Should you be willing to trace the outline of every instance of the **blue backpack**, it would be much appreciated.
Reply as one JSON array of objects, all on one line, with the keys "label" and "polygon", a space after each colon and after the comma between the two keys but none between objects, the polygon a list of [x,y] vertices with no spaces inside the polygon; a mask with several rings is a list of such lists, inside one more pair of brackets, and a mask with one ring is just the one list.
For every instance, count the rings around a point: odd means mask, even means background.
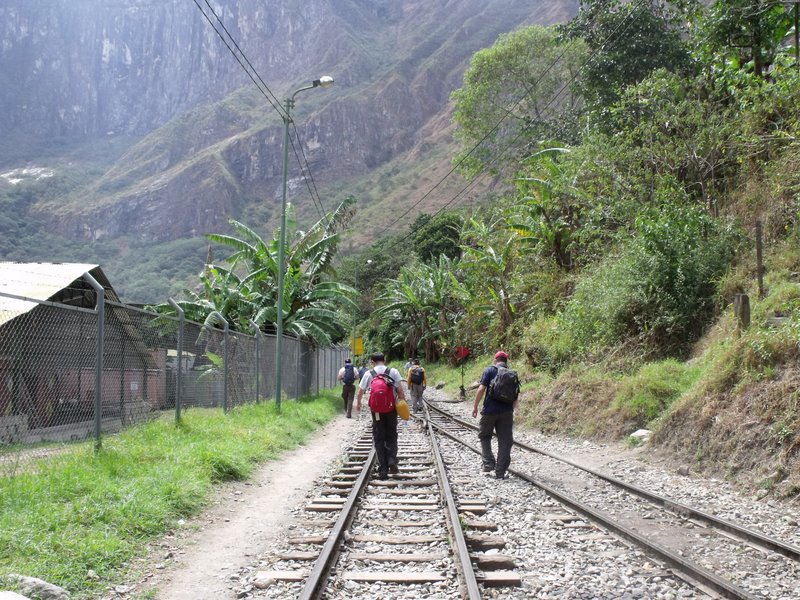
[{"label": "blue backpack", "polygon": [[342,380],[344,384],[353,384],[355,380],[355,370],[352,364],[346,364],[344,367],[345,371]]}]

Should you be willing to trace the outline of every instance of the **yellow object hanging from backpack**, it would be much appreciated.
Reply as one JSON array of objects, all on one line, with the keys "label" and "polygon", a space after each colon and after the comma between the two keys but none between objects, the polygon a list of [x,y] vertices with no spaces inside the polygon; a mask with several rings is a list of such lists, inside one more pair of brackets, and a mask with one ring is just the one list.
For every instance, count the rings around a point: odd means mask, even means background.
[{"label": "yellow object hanging from backpack", "polygon": [[410,419],[410,412],[409,407],[406,401],[402,399],[396,401],[395,407],[398,415],[401,419],[406,420]]}]

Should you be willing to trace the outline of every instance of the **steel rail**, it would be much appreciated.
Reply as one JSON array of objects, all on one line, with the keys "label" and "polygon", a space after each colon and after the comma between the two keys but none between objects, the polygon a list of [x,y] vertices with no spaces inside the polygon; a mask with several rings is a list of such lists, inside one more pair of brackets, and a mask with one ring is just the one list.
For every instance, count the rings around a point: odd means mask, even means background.
[{"label": "steel rail", "polygon": [[429,418],[426,427],[430,439],[440,486],[445,503],[452,537],[454,550],[459,568],[465,585],[466,599],[471,600],[481,600],[481,595],[464,534],[459,517],[457,506],[454,498],[432,422]]},{"label": "steel rail", "polygon": [[[515,440],[513,445],[567,464],[608,482],[683,517],[689,517],[705,523],[767,550],[775,552],[800,562],[800,548],[765,535],[681,503],[648,491],[637,486],[603,473],[564,457],[545,451]],[[478,427],[444,410],[429,403],[430,408],[464,426],[477,431]]]},{"label": "steel rail", "polygon": [[[509,472],[541,489],[551,497],[605,528],[634,543],[647,552],[679,571],[687,577],[696,581],[724,597],[733,600],[756,600],[756,597],[727,580],[720,577],[693,562],[650,540],[633,530],[617,522],[602,512],[588,506],[562,493],[539,480],[513,469],[508,469]],[[430,424],[444,435],[480,455],[480,450],[447,431],[441,426],[430,420]]]},{"label": "steel rail", "polygon": [[316,600],[322,597],[327,579],[328,574],[332,566],[333,560],[337,553],[337,548],[343,538],[347,526],[352,516],[356,502],[367,482],[376,457],[374,445],[370,451],[361,471],[342,508],[340,514],[318,556],[299,596],[298,600]]}]

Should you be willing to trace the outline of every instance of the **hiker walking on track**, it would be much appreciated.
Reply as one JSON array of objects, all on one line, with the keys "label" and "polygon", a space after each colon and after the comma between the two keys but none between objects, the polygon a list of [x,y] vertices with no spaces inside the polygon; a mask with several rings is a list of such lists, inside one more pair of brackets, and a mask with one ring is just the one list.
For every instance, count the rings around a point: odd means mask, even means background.
[{"label": "hiker walking on track", "polygon": [[388,473],[399,473],[397,458],[398,447],[397,438],[397,412],[395,407],[396,397],[405,400],[405,394],[401,384],[402,378],[396,368],[390,368],[385,365],[385,357],[383,353],[377,352],[371,355],[373,367],[361,380],[356,402],[356,410],[360,412],[362,399],[365,391],[369,390],[368,402],[372,419],[372,431],[374,444],[378,461],[378,479],[388,479]]},{"label": "hiker walking on track", "polygon": [[357,375],[355,368],[350,358],[347,358],[343,367],[339,370],[337,378],[343,383],[342,392],[342,396],[344,403],[344,408],[347,418],[351,418],[352,409],[355,392],[355,382]]},{"label": "hiker walking on track", "polygon": [[[482,467],[485,474],[494,476],[498,479],[504,479],[511,462],[511,450],[513,443],[513,411],[516,405],[520,388],[517,373],[508,368],[508,354],[502,350],[495,353],[494,364],[486,368],[483,372],[473,405],[472,417],[477,417],[479,404],[485,394],[480,420],[478,436],[481,444]],[[492,436],[494,432],[497,436],[497,455],[496,460],[492,448]]]},{"label": "hiker walking on track", "polygon": [[407,383],[412,401],[412,410],[417,413],[423,409],[423,393],[427,385],[427,376],[424,368],[420,366],[420,359],[413,359],[410,367],[407,371]]}]

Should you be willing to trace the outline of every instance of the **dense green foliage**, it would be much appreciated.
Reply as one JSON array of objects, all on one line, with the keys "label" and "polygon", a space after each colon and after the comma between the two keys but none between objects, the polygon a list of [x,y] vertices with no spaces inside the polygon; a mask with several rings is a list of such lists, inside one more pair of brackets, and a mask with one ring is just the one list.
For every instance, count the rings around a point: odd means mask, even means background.
[{"label": "dense green foliage", "polygon": [[577,358],[595,355],[632,338],[650,352],[680,355],[701,335],[713,315],[716,284],[730,265],[738,245],[737,233],[729,227],[725,227],[691,206],[668,205],[662,208],[644,211],[637,220],[635,237],[631,243],[625,244],[619,256],[613,256],[601,263],[596,271],[580,281],[563,311],[556,320],[557,352],[553,362],[567,363]]},{"label": "dense green foliage", "polygon": [[578,137],[576,116],[580,109],[581,99],[571,91],[570,85],[586,55],[583,43],[562,43],[552,28],[533,26],[502,35],[494,45],[475,54],[464,76],[465,85],[451,95],[455,105],[454,120],[458,127],[455,134],[465,148],[456,161],[463,172],[473,175],[487,168],[508,173],[513,171],[517,156],[515,149],[524,147],[528,142],[542,138],[563,138],[573,142]]},{"label": "dense green foliage", "polygon": [[558,29],[565,39],[584,41],[591,57],[582,70],[577,86],[590,111],[602,118],[605,108],[612,106],[626,87],[639,83],[654,71],[662,68],[673,72],[686,73],[691,67],[689,47],[680,39],[685,32],[682,28],[688,13],[695,11],[696,3],[691,0],[666,3],[649,0],[626,2],[619,0],[581,0],[579,13],[574,19]]},{"label": "dense green foliage", "polygon": [[[97,597],[110,582],[118,581],[131,557],[145,554],[147,542],[178,526],[178,519],[194,514],[208,503],[214,483],[245,479],[258,464],[302,443],[314,429],[338,413],[340,401],[332,392],[320,398],[284,403],[279,415],[274,404],[247,405],[225,415],[219,410],[192,409],[184,413],[182,423],[177,427],[170,415],[105,439],[102,450],[94,454],[92,444],[78,444],[47,460],[46,467],[0,479],[0,583],[12,572],[41,578],[70,590],[73,598]],[[96,578],[86,576],[92,570]]]},{"label": "dense green foliage", "polygon": [[413,239],[413,249],[417,256],[426,263],[437,262],[440,256],[445,256],[450,259],[456,259],[460,254],[459,235],[463,222],[463,218],[455,212],[445,212],[433,216],[422,213],[418,216],[411,228]]},{"label": "dense green foliage", "polygon": [[[798,72],[791,53],[777,43],[787,32],[787,9],[765,3],[761,15],[743,15],[740,4],[719,2],[708,8],[692,1],[623,3],[616,0],[586,0],[575,20],[558,28],[530,27],[500,37],[494,46],[475,55],[460,90],[454,93],[456,136],[463,146],[455,165],[474,176],[496,173],[499,194],[487,200],[485,210],[463,214],[456,254],[437,247],[441,233],[426,230],[397,277],[389,275],[370,291],[378,311],[362,329],[385,332],[374,340],[396,356],[419,353],[430,360],[447,355],[454,345],[468,345],[480,353],[502,344],[555,371],[575,361],[642,360],[685,356],[730,298],[721,288],[731,268],[752,249],[747,237],[757,217],[767,222],[767,236],[778,240],[797,223],[797,176],[780,174],[775,165],[798,165]],[[732,31],[755,31],[761,58],[730,60],[742,51],[726,46],[726,37]],[[448,280],[448,294],[426,293]],[[435,262],[432,247],[448,258]],[[770,65],[769,77],[754,64]],[[557,97],[558,109],[544,108]]]}]

